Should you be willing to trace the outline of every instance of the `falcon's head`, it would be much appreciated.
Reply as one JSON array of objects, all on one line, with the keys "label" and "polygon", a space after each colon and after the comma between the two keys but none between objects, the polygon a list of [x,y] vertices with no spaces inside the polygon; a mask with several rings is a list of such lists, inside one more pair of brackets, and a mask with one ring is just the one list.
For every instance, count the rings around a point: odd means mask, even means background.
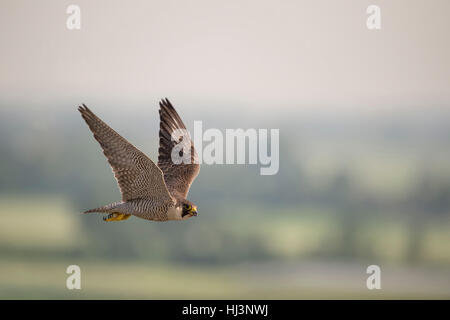
[{"label": "falcon's head", "polygon": [[187,200],[183,200],[182,205],[182,217],[183,219],[187,219],[193,216],[197,216],[197,206],[196,206],[191,202]]}]

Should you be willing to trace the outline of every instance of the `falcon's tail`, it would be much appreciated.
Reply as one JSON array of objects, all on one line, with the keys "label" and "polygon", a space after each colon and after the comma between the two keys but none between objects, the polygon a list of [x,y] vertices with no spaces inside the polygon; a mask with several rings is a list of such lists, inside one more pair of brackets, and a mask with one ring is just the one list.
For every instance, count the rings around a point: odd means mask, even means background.
[{"label": "falcon's tail", "polygon": [[84,213],[95,213],[93,212],[100,213],[111,213],[116,212],[115,210],[118,206],[122,204],[124,202],[116,202],[97,208],[88,210],[83,212]]}]

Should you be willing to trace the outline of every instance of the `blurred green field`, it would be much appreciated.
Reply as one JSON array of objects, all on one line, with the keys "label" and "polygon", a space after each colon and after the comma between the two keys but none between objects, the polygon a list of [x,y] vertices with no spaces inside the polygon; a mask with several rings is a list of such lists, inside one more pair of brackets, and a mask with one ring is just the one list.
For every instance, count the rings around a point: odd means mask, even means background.
[{"label": "blurred green field", "polygon": [[[263,269],[273,269],[269,271],[251,272],[262,266],[248,265],[213,267],[180,265],[176,266],[150,264],[139,262],[119,263],[111,261],[83,260],[75,259],[64,261],[14,260],[0,262],[0,299],[397,299],[401,298],[424,299],[450,299],[450,292],[436,289],[437,282],[447,279],[448,273],[417,272],[409,270],[392,272],[391,277],[398,279],[394,286],[387,285],[380,291],[370,291],[365,288],[363,266],[332,264],[324,269],[322,263],[291,266],[288,273],[284,268],[277,270],[277,266],[265,265]],[[67,276],[66,269],[70,264],[78,264],[81,269],[81,290],[69,290],[65,288]],[[422,286],[400,283],[412,276]],[[390,272],[387,267],[386,275]]]},{"label": "blurred green field", "polygon": [[[9,299],[238,299],[337,299],[450,298],[450,285],[443,285],[450,277],[450,271],[430,266],[417,268],[401,267],[395,263],[401,261],[406,251],[407,231],[400,222],[381,224],[377,221],[368,221],[357,233],[357,250],[372,252],[376,258],[386,262],[383,268],[383,291],[370,291],[365,288],[365,269],[370,262],[334,260],[323,258],[341,241],[343,230],[339,226],[337,217],[330,211],[304,207],[298,211],[277,212],[278,218],[260,208],[256,209],[261,221],[254,221],[254,209],[244,208],[246,213],[236,224],[224,221],[220,223],[220,232],[230,237],[247,242],[257,242],[268,258],[231,260],[225,263],[206,263],[152,259],[151,256],[115,259],[89,253],[95,244],[83,227],[82,220],[88,218],[73,209],[69,202],[60,197],[52,197],[39,195],[22,197],[11,196],[0,198],[0,213],[4,222],[0,227],[0,299]],[[186,229],[195,229],[185,235],[186,249],[196,259],[226,252],[225,243],[204,226],[186,225]],[[431,226],[424,246],[432,246],[425,251],[431,260],[449,258],[441,256],[447,247],[448,226],[441,225]],[[66,268],[73,264],[79,265],[82,273],[82,290],[68,290],[65,286],[67,277]],[[128,222],[113,227],[128,228],[132,223]],[[134,223],[146,223],[137,219]]]},{"label": "blurred green field", "polygon": [[[99,214],[83,215],[82,211],[120,199],[120,194],[108,163],[73,109],[57,111],[51,120],[40,114],[33,116],[12,109],[0,110],[0,175],[0,298],[101,298],[351,298],[448,298],[450,293],[450,163],[447,114],[435,113],[424,125],[421,114],[406,120],[404,113],[387,118],[358,115],[332,119],[326,114],[313,118],[274,120],[269,126],[283,128],[280,143],[280,172],[273,176],[260,176],[258,166],[204,166],[189,193],[189,198],[199,206],[199,216],[184,222],[157,223],[135,218],[116,223],[104,223]],[[82,268],[82,291],[70,291],[65,288],[66,268],[73,263]],[[374,263],[382,268],[382,290],[374,292],[366,288],[366,267]],[[140,137],[148,137],[148,118],[137,117],[129,122],[128,132]],[[142,150],[155,159],[156,140],[142,142]],[[38,146],[30,140],[31,135],[44,142]],[[19,132],[12,126],[15,122],[25,124]]]}]

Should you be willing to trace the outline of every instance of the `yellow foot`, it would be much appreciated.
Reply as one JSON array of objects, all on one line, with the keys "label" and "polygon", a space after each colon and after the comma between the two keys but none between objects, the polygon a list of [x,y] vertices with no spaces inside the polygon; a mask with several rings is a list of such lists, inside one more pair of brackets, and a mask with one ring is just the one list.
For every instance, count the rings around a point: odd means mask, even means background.
[{"label": "yellow foot", "polygon": [[120,221],[128,219],[131,215],[132,214],[125,214],[115,213],[111,213],[113,214],[108,214],[108,216],[103,218],[104,221]]}]

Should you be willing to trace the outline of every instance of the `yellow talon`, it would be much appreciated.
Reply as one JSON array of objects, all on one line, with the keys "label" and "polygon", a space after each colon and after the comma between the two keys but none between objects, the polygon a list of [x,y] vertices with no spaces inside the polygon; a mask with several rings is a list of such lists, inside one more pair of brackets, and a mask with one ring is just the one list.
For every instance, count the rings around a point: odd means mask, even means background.
[{"label": "yellow talon", "polygon": [[130,214],[120,214],[119,217],[118,221],[122,221],[127,219],[132,215]]},{"label": "yellow talon", "polygon": [[125,214],[114,213],[110,214],[106,217],[103,218],[103,220],[108,222],[113,221],[120,221],[128,219],[131,215],[132,214]]}]

